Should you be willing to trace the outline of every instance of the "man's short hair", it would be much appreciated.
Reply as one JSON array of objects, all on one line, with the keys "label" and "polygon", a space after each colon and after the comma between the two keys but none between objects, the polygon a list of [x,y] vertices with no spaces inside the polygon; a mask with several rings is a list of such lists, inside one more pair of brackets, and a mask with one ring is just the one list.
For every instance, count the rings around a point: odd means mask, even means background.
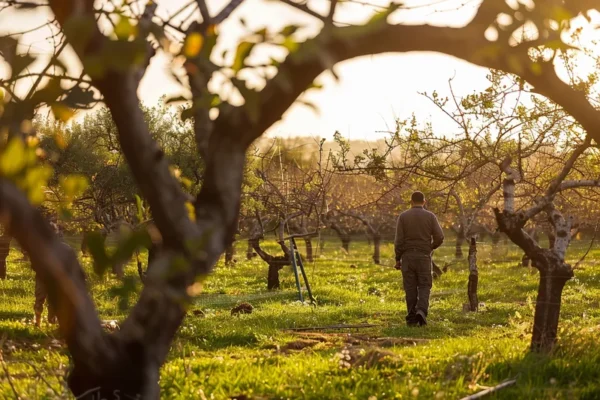
[{"label": "man's short hair", "polygon": [[425,197],[423,193],[419,191],[416,191],[412,193],[411,198],[411,202],[415,203],[416,204],[421,204],[425,202]]}]

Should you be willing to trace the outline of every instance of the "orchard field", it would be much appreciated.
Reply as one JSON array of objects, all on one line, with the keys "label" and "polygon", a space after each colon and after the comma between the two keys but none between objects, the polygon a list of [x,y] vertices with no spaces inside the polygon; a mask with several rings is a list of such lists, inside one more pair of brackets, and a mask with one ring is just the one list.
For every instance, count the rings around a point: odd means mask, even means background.
[{"label": "orchard field", "polygon": [[[315,261],[305,266],[318,305],[300,304],[291,267],[281,270],[281,290],[266,291],[266,265],[259,257],[246,261],[239,241],[234,265],[226,266],[221,259],[183,322],[160,376],[161,399],[191,399],[458,399],[516,377],[517,383],[488,397],[502,399],[600,399],[600,273],[600,249],[594,246],[564,290],[558,346],[548,355],[528,353],[539,272],[521,265],[521,252],[514,245],[480,243],[478,255],[480,312],[464,312],[468,272],[466,259],[455,261],[451,238],[433,257],[439,266],[450,264],[447,272],[434,282],[429,325],[422,328],[407,328],[403,321],[405,309],[400,272],[393,269],[392,247],[388,240],[382,248],[382,265],[370,263],[370,248],[365,241],[353,243],[347,255],[333,238],[315,252]],[[0,282],[0,331],[4,358],[0,382],[0,398],[45,399],[72,398],[64,382],[69,366],[67,351],[54,328],[44,322],[41,330],[33,327],[33,273],[16,248],[9,257],[8,279]],[[133,262],[127,268],[123,282],[110,275],[100,278],[92,273],[89,259],[81,258],[88,273],[90,290],[103,320],[121,321],[128,313],[129,306],[135,302],[140,285]],[[589,247],[589,240],[573,241],[566,259],[574,264]],[[339,324],[358,325],[367,323],[374,327],[330,330],[285,331],[290,328],[311,328]],[[231,309],[245,301],[253,306],[252,313],[232,316]],[[276,252],[277,244],[267,240],[263,247]]]}]

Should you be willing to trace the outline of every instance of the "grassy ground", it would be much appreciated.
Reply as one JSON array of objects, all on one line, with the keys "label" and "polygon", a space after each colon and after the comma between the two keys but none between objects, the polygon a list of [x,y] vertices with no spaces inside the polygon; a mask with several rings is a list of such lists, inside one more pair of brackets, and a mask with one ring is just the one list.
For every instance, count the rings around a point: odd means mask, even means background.
[{"label": "grassy ground", "polygon": [[[293,275],[289,267],[282,271],[282,289],[274,292],[266,292],[266,265],[259,260],[245,261],[240,247],[235,266],[218,265],[184,323],[161,375],[162,397],[172,399],[222,399],[231,397],[263,399],[395,399],[399,398],[456,399],[517,376],[517,385],[503,390],[490,398],[511,399],[600,399],[600,265],[600,250],[593,250],[564,290],[559,344],[553,356],[527,354],[538,275],[519,265],[519,254],[514,248],[503,246],[493,249],[488,245],[479,246],[480,299],[485,305],[479,313],[463,313],[462,304],[466,302],[467,268],[464,260],[451,266],[449,272],[435,282],[431,302],[430,325],[424,328],[408,328],[403,323],[405,309],[400,272],[393,269],[390,244],[383,249],[385,267],[371,264],[367,243],[352,243],[350,255],[343,253],[336,242],[327,242],[316,262],[307,265],[307,273],[319,306],[315,307],[298,302]],[[5,372],[0,368],[0,398],[14,398],[16,392],[24,399],[50,399],[68,397],[62,380],[69,367],[67,352],[60,342],[54,340],[56,330],[47,326],[37,330],[32,324],[33,274],[17,250],[9,258],[9,279],[0,283],[0,340],[4,339],[3,351]],[[103,319],[124,319],[128,298],[122,296],[124,284],[111,277],[92,278],[91,289]],[[372,328],[302,335],[282,331],[287,328],[366,322],[378,325]],[[231,316],[230,309],[243,300],[255,306],[252,314]],[[449,245],[436,253],[435,260],[440,265],[452,261],[453,248]],[[576,261],[585,250],[586,244],[575,242],[569,257]],[[131,264],[127,273],[135,282],[135,268]]]}]

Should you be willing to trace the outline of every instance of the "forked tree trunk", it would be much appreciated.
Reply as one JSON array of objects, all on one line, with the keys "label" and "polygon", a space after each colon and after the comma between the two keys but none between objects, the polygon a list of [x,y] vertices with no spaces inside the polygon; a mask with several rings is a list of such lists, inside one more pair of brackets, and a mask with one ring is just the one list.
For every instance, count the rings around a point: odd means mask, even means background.
[{"label": "forked tree trunk", "polygon": [[462,248],[462,246],[464,242],[464,238],[461,231],[457,235],[456,239],[455,250],[455,258],[459,259],[464,258],[464,254]]},{"label": "forked tree trunk", "polygon": [[11,236],[4,234],[0,238],[0,279],[6,279],[7,275],[7,258],[10,252],[10,245],[12,238]]},{"label": "forked tree trunk", "polygon": [[379,233],[375,233],[374,235],[373,233],[373,243],[374,249],[373,256],[373,260],[376,265],[380,265],[381,263],[380,251],[381,243],[381,237]]},{"label": "forked tree trunk", "polygon": [[477,258],[476,256],[477,252],[476,239],[471,237],[468,257],[469,267],[468,294],[469,303],[469,307],[470,311],[474,312],[478,310],[478,277]]},{"label": "forked tree trunk", "polygon": [[249,239],[254,249],[260,258],[267,263],[268,267],[267,286],[268,290],[278,289],[280,287],[279,272],[283,267],[291,263],[289,250],[282,241],[280,245],[284,253],[284,256],[273,256],[265,252],[261,247],[259,238],[253,238]]},{"label": "forked tree trunk", "polygon": [[304,238],[304,239],[306,251],[306,258],[308,262],[313,262],[313,252],[312,239],[313,238],[309,237]]}]

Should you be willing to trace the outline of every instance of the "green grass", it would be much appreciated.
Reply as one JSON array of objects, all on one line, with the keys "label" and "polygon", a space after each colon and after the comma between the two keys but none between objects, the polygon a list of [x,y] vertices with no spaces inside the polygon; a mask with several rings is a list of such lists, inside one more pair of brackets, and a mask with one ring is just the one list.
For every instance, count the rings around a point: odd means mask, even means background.
[{"label": "green grass", "polygon": [[[184,322],[161,374],[162,399],[224,399],[240,395],[260,399],[394,399],[399,398],[456,399],[511,378],[518,378],[518,385],[502,390],[492,399],[600,399],[600,284],[600,250],[593,250],[564,290],[559,344],[551,356],[529,355],[528,350],[538,274],[519,266],[520,255],[516,248],[481,246],[478,256],[479,271],[479,297],[486,307],[478,313],[462,313],[462,304],[466,302],[467,268],[465,259],[451,266],[450,271],[435,282],[431,300],[430,325],[424,328],[408,328],[403,324],[405,311],[400,272],[392,269],[392,246],[383,247],[384,266],[374,266],[371,261],[367,243],[352,243],[350,255],[344,254],[333,241],[326,243],[323,253],[305,267],[319,305],[315,307],[298,302],[293,275],[289,267],[281,271],[282,289],[274,292],[266,292],[266,265],[259,260],[245,261],[241,243],[235,266],[228,267],[219,264],[191,309],[204,311],[204,317],[190,313]],[[16,249],[9,258],[9,279],[0,283],[0,337],[5,336],[4,359],[15,389],[23,399],[52,399],[67,396],[62,377],[68,372],[69,360],[65,349],[51,347],[56,331],[51,327],[35,328],[32,323],[33,275],[28,265],[18,261],[20,254]],[[342,349],[349,348],[354,361],[362,348],[367,351],[375,345],[368,341],[361,341],[351,347],[339,336],[298,351],[286,350],[286,343],[299,340],[298,336],[282,331],[287,328],[363,322],[378,324],[375,328],[345,331],[355,336],[416,338],[429,340],[416,345],[398,345],[381,350],[392,352],[394,356],[363,365],[341,366]],[[118,289],[122,284],[112,277],[92,278],[91,289],[102,318],[122,320],[127,313]],[[230,309],[243,300],[255,306],[252,314],[231,317]],[[0,398],[15,398],[5,373],[0,370]],[[441,265],[452,260],[453,249],[451,244],[436,253],[435,260]],[[586,242],[574,242],[569,257],[576,261],[586,249]],[[126,272],[134,278],[136,273],[133,263]],[[377,288],[382,295],[369,295],[370,288]],[[82,260],[88,269],[90,260]]]}]

